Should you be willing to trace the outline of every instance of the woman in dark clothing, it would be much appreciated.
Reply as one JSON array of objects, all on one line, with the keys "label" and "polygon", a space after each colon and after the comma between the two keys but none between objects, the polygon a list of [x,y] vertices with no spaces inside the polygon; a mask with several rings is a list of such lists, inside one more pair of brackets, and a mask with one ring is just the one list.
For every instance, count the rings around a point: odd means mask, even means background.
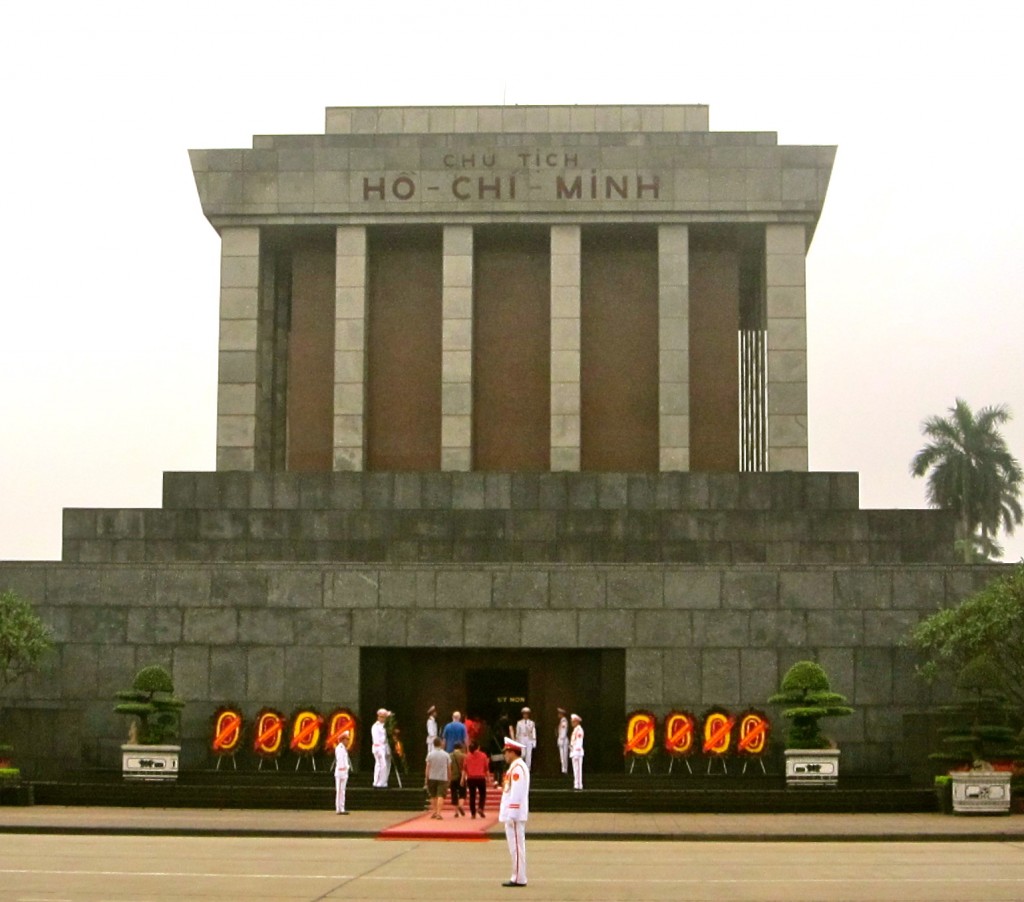
[{"label": "woman in dark clothing", "polygon": [[462,743],[457,742],[451,755],[451,778],[450,783],[451,801],[456,810],[455,816],[465,816],[465,810],[462,805],[462,799],[465,793],[465,781],[463,777],[463,767],[467,754]]},{"label": "woman in dark clothing", "polygon": [[492,734],[491,764],[495,787],[501,787],[503,775],[506,765],[504,759],[504,740],[509,734],[509,718],[507,712],[503,711],[496,722]]}]

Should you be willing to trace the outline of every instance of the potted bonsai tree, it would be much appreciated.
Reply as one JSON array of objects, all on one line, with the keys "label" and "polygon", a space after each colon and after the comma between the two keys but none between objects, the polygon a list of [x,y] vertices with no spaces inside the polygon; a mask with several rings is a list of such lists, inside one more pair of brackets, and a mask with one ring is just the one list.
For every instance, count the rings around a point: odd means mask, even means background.
[{"label": "potted bonsai tree", "polygon": [[942,738],[942,749],[930,755],[930,759],[942,762],[949,767],[952,786],[953,811],[959,813],[1009,813],[1011,800],[1011,781],[1014,763],[1021,755],[1014,718],[1015,712],[1000,684],[999,671],[989,659],[979,657],[967,663],[958,674],[953,701],[939,709],[946,723],[939,731]]},{"label": "potted bonsai tree", "polygon": [[801,661],[794,664],[783,677],[779,692],[769,698],[769,703],[786,705],[781,714],[790,721],[785,737],[786,777],[787,786],[833,786],[837,785],[840,751],[822,734],[819,722],[822,718],[852,715],[853,709],[847,705],[845,696],[832,691],[828,677],[820,665],[812,661]]},{"label": "potted bonsai tree", "polygon": [[122,745],[122,772],[125,779],[172,780],[177,778],[180,746],[177,742],[180,734],[180,711],[185,703],[176,697],[170,672],[158,665],[151,665],[138,672],[130,689],[120,691],[115,695],[121,702],[113,709],[118,713],[133,717],[129,731],[128,741]]}]

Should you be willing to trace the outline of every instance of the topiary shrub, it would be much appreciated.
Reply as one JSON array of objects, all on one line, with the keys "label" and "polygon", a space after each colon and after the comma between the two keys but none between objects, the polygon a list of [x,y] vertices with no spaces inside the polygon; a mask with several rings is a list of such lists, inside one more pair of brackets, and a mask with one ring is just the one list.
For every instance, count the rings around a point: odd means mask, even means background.
[{"label": "topiary shrub", "polygon": [[958,674],[953,702],[939,708],[947,724],[938,730],[942,738],[942,750],[929,755],[931,759],[945,763],[953,769],[986,768],[993,762],[1003,762],[1007,767],[1024,753],[1019,743],[1016,713],[1001,685],[1001,672],[988,658],[979,657],[967,663]]},{"label": "topiary shrub", "polygon": [[180,732],[180,712],[185,703],[174,696],[174,688],[171,674],[165,669],[157,664],[140,669],[134,680],[131,689],[119,691],[115,696],[122,701],[114,708],[114,712],[135,717],[128,741],[154,745],[172,743],[178,739]]},{"label": "topiary shrub", "polygon": [[820,730],[819,720],[826,717],[846,716],[853,713],[853,709],[847,705],[845,696],[832,691],[827,675],[820,665],[812,661],[801,661],[794,664],[787,672],[782,681],[779,692],[769,698],[770,703],[789,706],[782,711],[782,716],[791,721],[785,737],[786,749],[821,749],[830,747],[830,743]]}]

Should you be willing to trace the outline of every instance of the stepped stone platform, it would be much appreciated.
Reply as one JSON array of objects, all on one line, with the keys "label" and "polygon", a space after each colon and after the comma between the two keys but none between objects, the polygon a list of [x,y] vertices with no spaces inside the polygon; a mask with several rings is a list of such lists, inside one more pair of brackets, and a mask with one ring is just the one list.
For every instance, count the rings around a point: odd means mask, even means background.
[{"label": "stepped stone platform", "polygon": [[[160,662],[171,668],[186,706],[182,730],[182,767],[188,771],[208,766],[209,714],[230,699],[251,714],[266,704],[290,712],[300,701],[326,711],[343,704],[364,717],[386,699],[403,724],[416,724],[429,701],[468,698],[470,671],[487,667],[530,675],[529,700],[541,712],[571,697],[588,702],[588,764],[595,773],[622,767],[617,735],[625,712],[639,706],[657,713],[719,705],[736,711],[765,702],[790,664],[806,656],[819,660],[856,711],[835,728],[846,771],[881,775],[909,770],[926,757],[909,748],[921,729],[903,723],[933,705],[933,689],[915,680],[915,658],[903,639],[923,614],[959,601],[1001,572],[996,566],[965,566],[953,560],[954,517],[949,511],[861,511],[856,473],[316,472],[165,473],[161,509],[68,509],[64,519],[64,559],[59,562],[0,562],[0,582],[35,600],[55,634],[59,663],[22,686],[4,716],[26,739],[20,750],[25,778],[60,782],[67,769],[116,767],[125,726],[110,701],[140,664]],[[697,794],[672,804],[706,806],[713,804]],[[434,676],[429,663],[442,657],[446,665]],[[604,805],[619,804],[611,786]],[[598,672],[601,694],[589,698]],[[780,782],[778,805],[790,804]]]},{"label": "stepped stone platform", "polygon": [[[539,812],[609,812],[664,813],[678,812],[733,813],[855,812],[868,813],[927,812],[938,810],[934,790],[913,785],[906,776],[841,778],[839,788],[787,789],[781,776],[650,776],[594,775],[583,792],[573,792],[561,779],[537,778],[531,789],[531,810]],[[33,783],[34,802],[41,805],[188,808],[331,810],[333,804],[333,783],[329,774],[231,773],[210,772],[181,775],[175,783],[149,783],[125,781],[115,772],[95,772],[70,775],[65,780]],[[373,789],[366,775],[350,780],[348,802],[350,810],[418,811],[424,809],[425,799],[420,777],[411,773],[405,780],[405,788]],[[490,805],[499,791],[488,792]]]},{"label": "stepped stone platform", "polygon": [[928,510],[859,510],[857,473],[552,473],[398,472],[364,473],[215,472],[165,474],[162,509],[67,509],[64,514],[63,561],[85,563],[205,561],[467,562],[660,563],[811,563],[874,564],[951,562],[954,519],[949,512]]}]

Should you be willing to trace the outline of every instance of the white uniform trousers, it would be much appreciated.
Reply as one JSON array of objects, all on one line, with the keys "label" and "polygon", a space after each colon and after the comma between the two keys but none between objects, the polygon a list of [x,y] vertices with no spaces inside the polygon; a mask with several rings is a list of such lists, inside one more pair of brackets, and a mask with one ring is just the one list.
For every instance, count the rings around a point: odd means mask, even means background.
[{"label": "white uniform trousers", "polygon": [[348,777],[348,771],[343,774],[335,773],[336,793],[336,813],[340,813],[345,811],[346,799],[346,793]]},{"label": "white uniform trousers", "polygon": [[567,738],[563,740],[558,740],[558,747],[561,769],[562,774],[568,774],[569,754],[569,742]]},{"label": "white uniform trousers", "polygon": [[572,764],[574,785],[574,789],[580,790],[583,789],[583,781],[582,777],[583,767],[583,756],[572,757]]},{"label": "white uniform trousers", "polygon": [[374,768],[373,787],[387,787],[390,773],[390,759],[388,755],[386,746],[373,746],[373,753],[375,764]]},{"label": "white uniform trousers", "polygon": [[532,769],[532,756],[534,748],[534,744],[529,739],[524,743],[524,747],[522,757],[528,769]]},{"label": "white uniform trousers", "polygon": [[525,821],[519,820],[509,820],[504,822],[512,866],[512,871],[510,879],[512,882],[525,885],[527,883],[526,868]]}]

